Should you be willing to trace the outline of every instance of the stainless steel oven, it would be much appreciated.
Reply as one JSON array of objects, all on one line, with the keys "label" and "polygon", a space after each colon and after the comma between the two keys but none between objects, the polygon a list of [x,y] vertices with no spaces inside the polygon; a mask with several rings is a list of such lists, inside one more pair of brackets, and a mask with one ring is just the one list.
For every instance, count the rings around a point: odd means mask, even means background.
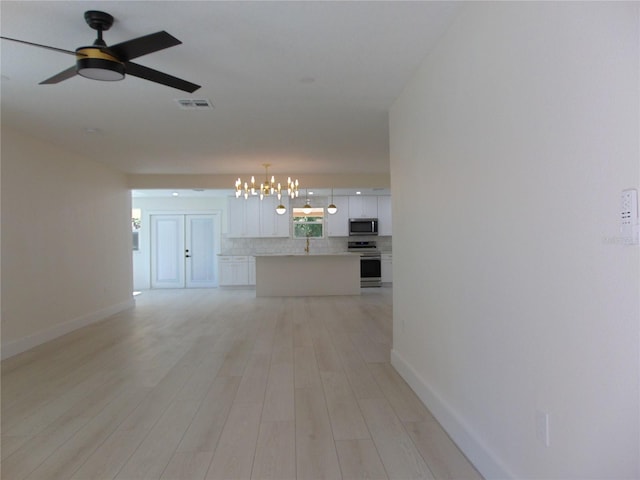
[{"label": "stainless steel oven", "polygon": [[377,247],[376,243],[371,241],[363,241],[357,242],[348,242],[348,251],[360,254],[360,269],[361,287],[379,287],[381,284],[381,254]]}]

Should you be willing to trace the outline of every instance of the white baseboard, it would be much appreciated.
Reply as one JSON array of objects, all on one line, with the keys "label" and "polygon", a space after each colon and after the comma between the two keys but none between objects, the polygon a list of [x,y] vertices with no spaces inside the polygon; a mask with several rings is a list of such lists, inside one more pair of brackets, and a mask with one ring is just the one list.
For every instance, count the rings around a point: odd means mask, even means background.
[{"label": "white baseboard", "polygon": [[23,352],[73,331],[104,319],[125,310],[135,306],[135,301],[133,297],[131,299],[91,313],[75,319],[55,326],[49,329],[41,331],[23,338],[7,342],[2,344],[0,358],[3,360]]},{"label": "white baseboard", "polygon": [[474,432],[465,423],[455,410],[450,407],[445,400],[428,385],[410,364],[405,361],[396,350],[391,350],[391,363],[398,372],[410,386],[435,417],[456,444],[473,464],[485,479],[511,479],[516,478],[486,446]]}]

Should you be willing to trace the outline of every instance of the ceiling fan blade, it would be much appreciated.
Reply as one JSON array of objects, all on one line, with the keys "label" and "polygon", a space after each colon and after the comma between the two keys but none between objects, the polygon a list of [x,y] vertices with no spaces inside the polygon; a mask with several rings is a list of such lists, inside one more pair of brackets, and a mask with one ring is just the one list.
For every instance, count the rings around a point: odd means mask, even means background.
[{"label": "ceiling fan blade", "polygon": [[72,51],[49,46],[21,40],[8,37],[0,36],[1,39],[3,39],[32,46],[43,48],[63,53],[70,54],[75,56],[77,55],[75,51]]},{"label": "ceiling fan blade", "polygon": [[39,83],[40,84],[55,84],[67,79],[71,78],[77,74],[77,70],[75,65]]},{"label": "ceiling fan blade", "polygon": [[113,54],[122,61],[126,61],[151,53],[183,43],[165,31],[155,33],[133,39],[117,44],[108,47],[107,50]]},{"label": "ceiling fan blade", "polygon": [[200,86],[179,78],[160,72],[159,71],[130,62],[125,62],[125,70],[126,74],[134,76],[171,87],[191,93],[200,88]]}]

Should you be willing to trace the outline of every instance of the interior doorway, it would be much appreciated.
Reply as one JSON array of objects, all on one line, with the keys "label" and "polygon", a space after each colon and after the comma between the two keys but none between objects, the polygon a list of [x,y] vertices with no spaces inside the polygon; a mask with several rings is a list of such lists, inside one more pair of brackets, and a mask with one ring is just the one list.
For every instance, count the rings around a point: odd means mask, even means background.
[{"label": "interior doorway", "polygon": [[151,288],[208,288],[217,286],[216,257],[216,214],[151,214],[150,218],[151,230],[150,234],[151,246]]}]

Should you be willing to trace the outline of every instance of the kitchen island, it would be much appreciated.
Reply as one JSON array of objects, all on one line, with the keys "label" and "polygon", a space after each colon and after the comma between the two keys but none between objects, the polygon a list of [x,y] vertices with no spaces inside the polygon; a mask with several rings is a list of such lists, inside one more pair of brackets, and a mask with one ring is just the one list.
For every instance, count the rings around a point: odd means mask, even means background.
[{"label": "kitchen island", "polygon": [[256,255],[256,297],[293,296],[360,295],[360,256],[350,253],[331,254],[266,255]]}]

